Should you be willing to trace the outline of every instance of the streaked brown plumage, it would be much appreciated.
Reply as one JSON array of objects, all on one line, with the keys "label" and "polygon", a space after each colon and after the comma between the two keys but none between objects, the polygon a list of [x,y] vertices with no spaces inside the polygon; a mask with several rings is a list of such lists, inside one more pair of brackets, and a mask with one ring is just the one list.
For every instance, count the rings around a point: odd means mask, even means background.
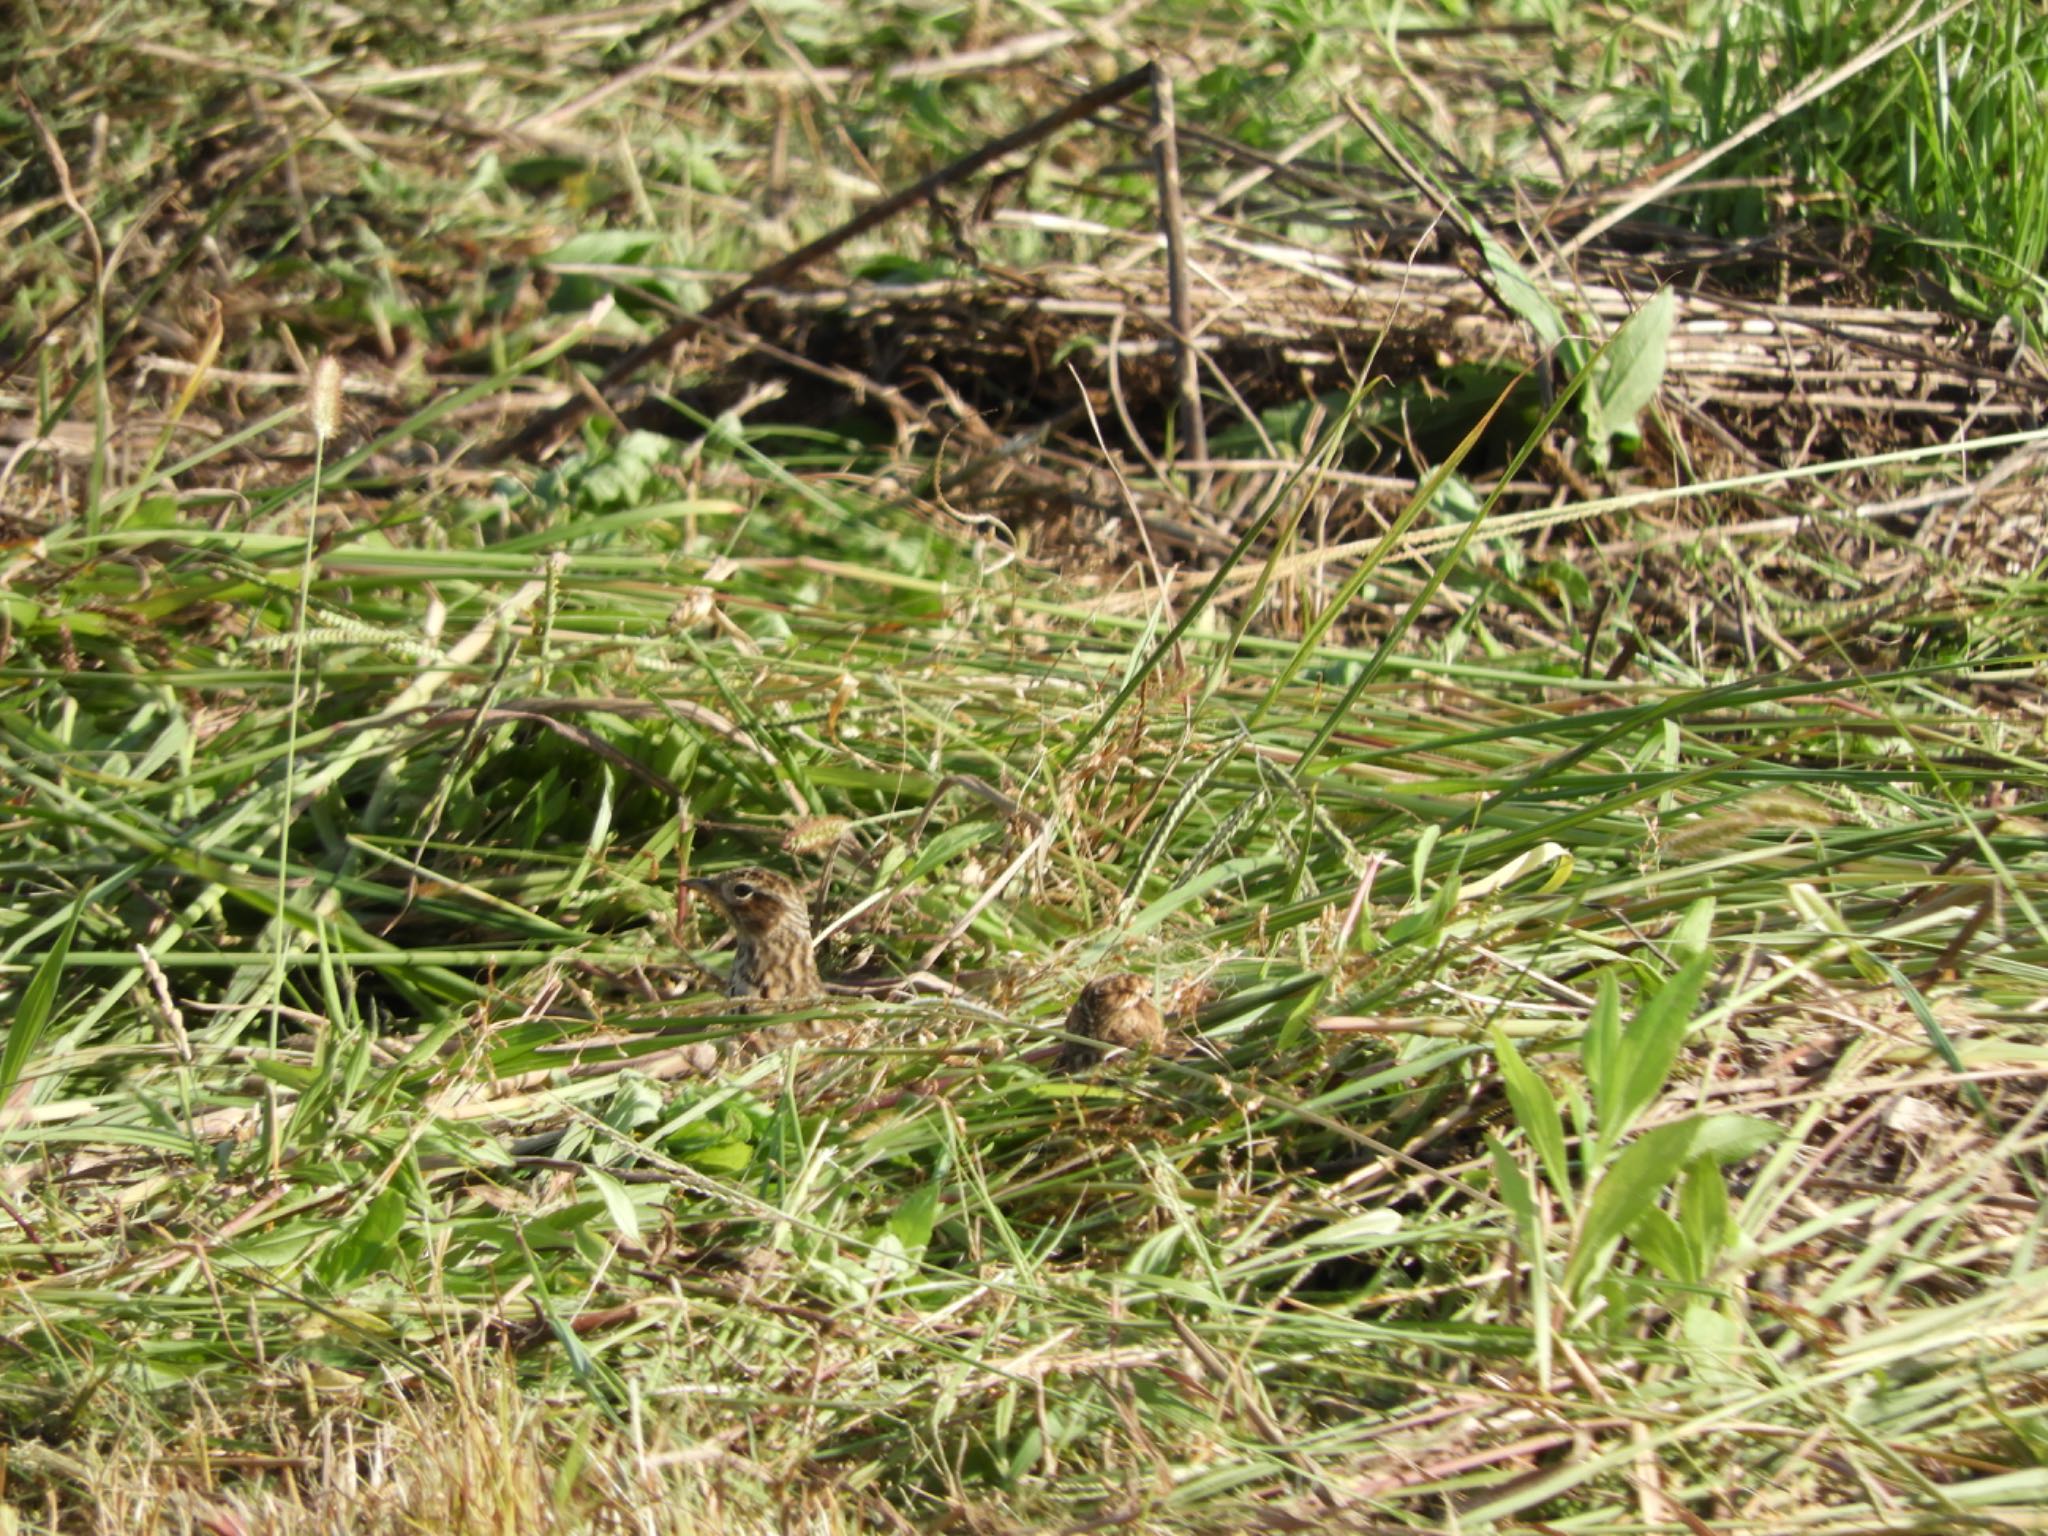
[{"label": "streaked brown plumage", "polygon": [[794,1003],[816,998],[824,992],[815,965],[807,906],[802,892],[785,877],[764,868],[741,868],[713,876],[687,879],[682,884],[712,901],[732,925],[737,937],[727,996],[757,1003]]},{"label": "streaked brown plumage", "polygon": [[1094,979],[1081,990],[1063,1025],[1068,1033],[1096,1043],[1069,1042],[1061,1060],[1069,1068],[1083,1067],[1112,1055],[1142,1056],[1169,1050],[1169,1035],[1164,1019],[1153,999],[1150,980],[1132,973],[1117,973]]}]

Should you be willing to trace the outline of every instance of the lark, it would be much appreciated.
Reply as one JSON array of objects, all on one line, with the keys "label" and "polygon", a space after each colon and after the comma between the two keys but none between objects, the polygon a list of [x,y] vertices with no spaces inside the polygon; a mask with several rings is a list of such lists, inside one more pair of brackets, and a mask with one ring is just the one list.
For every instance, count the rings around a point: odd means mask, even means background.
[{"label": "lark", "polygon": [[1132,973],[1116,973],[1098,978],[1082,988],[1063,1025],[1068,1034],[1085,1037],[1085,1041],[1069,1042],[1061,1063],[1070,1070],[1087,1066],[1113,1055],[1139,1057],[1157,1053],[1173,1054],[1168,1028],[1153,998],[1150,980]]},{"label": "lark", "polygon": [[775,871],[755,867],[738,869],[713,876],[685,879],[685,887],[711,900],[732,925],[737,939],[727,992],[729,998],[753,1004],[787,1004],[812,1000],[824,994],[814,959],[807,906],[801,890]]}]

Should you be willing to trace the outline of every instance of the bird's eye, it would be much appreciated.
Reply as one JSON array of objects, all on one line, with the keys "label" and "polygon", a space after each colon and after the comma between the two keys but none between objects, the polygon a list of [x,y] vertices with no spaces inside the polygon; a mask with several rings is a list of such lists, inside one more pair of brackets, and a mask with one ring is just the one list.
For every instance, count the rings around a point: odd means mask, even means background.
[{"label": "bird's eye", "polygon": [[733,883],[731,890],[733,897],[741,901],[750,900],[756,893],[755,887],[743,881]]}]

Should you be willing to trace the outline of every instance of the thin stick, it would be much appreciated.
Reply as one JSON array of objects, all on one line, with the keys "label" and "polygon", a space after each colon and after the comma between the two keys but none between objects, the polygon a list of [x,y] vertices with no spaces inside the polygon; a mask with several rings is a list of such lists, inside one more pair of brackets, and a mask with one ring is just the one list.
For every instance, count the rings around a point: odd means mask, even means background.
[{"label": "thin stick", "polygon": [[[597,381],[596,390],[603,396],[649,364],[667,358],[707,320],[725,317],[754,291],[782,283],[851,240],[983,168],[1133,94],[1154,80],[1157,68],[1150,63],[1072,101],[1065,106],[1008,135],[985,144],[905,188],[878,201],[833,230],[750,274],[695,314],[679,318],[655,338],[628,352]],[[578,397],[548,411],[484,451],[483,463],[495,463],[527,454],[581,421],[591,408],[588,399]]]},{"label": "thin stick", "polygon": [[1155,62],[1152,81],[1152,144],[1160,201],[1160,216],[1167,266],[1170,323],[1173,333],[1179,401],[1175,453],[1199,461],[1208,458],[1205,426],[1200,398],[1198,365],[1188,272],[1184,214],[1179,172],[1173,86],[1170,74]]}]

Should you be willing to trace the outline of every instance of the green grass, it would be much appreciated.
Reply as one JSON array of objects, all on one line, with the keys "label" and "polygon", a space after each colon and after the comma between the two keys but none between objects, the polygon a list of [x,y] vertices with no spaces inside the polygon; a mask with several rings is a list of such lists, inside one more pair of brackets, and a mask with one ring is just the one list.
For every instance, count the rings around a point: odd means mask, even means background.
[{"label": "green grass", "polygon": [[[2039,1284],[2048,839],[2038,704],[2044,589],[1998,528],[1960,549],[1843,519],[1667,551],[1668,503],[1577,496],[1496,537],[1416,493],[1419,539],[1340,584],[1288,564],[1327,535],[1317,473],[1286,483],[1232,573],[1119,607],[1081,569],[1087,529],[996,532],[935,508],[918,478],[965,450],[914,436],[893,464],[859,422],[734,413],[667,440],[597,419],[545,467],[464,458],[672,304],[838,221],[865,175],[891,188],[1056,98],[1047,74],[880,79],[873,60],[928,61],[1045,27],[1052,12],[743,13],[693,65],[834,71],[817,86],[650,84],[580,116],[567,151],[509,133],[664,42],[477,4],[458,54],[404,7],[360,23],[32,10],[12,60],[65,156],[108,276],[16,100],[7,413],[85,425],[83,455],[27,454],[0,486],[0,773],[10,837],[0,857],[3,1520],[19,1531],[1242,1529],[1717,1531],[2021,1528],[2047,1492],[2048,1291]],[[1329,43],[1388,24],[1375,8],[1169,8],[1133,20],[1078,6],[1062,67],[1106,71],[1148,46],[1184,49],[1196,122],[1271,148],[1386,73]],[[768,861],[816,885],[827,973],[929,976],[923,990],[834,1001],[820,1042],[758,1050],[706,981],[716,924],[676,904],[681,872]],[[1056,1065],[1074,991],[1113,968],[1149,974],[1192,1049],[1082,1077]],[[1984,467],[1921,455],[1752,466],[1685,510],[1682,529],[1782,512],[1796,476],[1849,503]],[[1538,41],[1483,34],[1442,66],[1488,80],[1518,58],[1545,95],[1657,80],[1663,32],[1558,15],[1560,47],[1612,42],[1592,81],[1543,72]],[[1033,162],[1033,205],[1126,224],[1147,215],[1129,139],[1103,127]],[[331,349],[352,392],[332,444],[262,375]],[[1526,178],[1529,134],[1494,98],[1450,97],[1497,151],[1460,197]],[[139,375],[120,348],[198,358],[222,294],[221,376]],[[606,316],[607,279],[546,268],[578,236],[585,256],[652,272]],[[926,259],[946,241],[911,218],[848,257]],[[1358,440],[1329,417],[1299,451],[1332,464]],[[1802,71],[1754,40],[1755,92]],[[207,37],[217,68],[141,51]],[[1046,255],[1004,229],[990,262]],[[1301,203],[1254,213],[1300,232]]]},{"label": "green grass", "polygon": [[[1989,315],[2009,314],[2033,334],[2042,322],[2044,257],[2048,257],[2048,206],[2042,195],[2048,138],[2037,103],[2048,82],[2048,40],[2032,7],[2004,1],[1956,6],[1792,1],[1786,4],[1698,8],[1708,45],[1674,44],[1656,96],[1640,93],[1617,118],[1614,143],[1640,144],[1645,113],[1664,119],[1654,142],[1663,155],[1715,148],[1761,119],[1776,118],[1716,163],[1712,174],[1728,184],[1684,203],[1687,219],[1718,233],[1751,238],[1783,227],[1788,213],[1815,228],[1809,238],[1818,249],[1847,238],[1875,239],[1877,274],[1927,303],[1946,301]],[[1776,117],[1782,102],[1839,71],[1847,77],[1794,112]]]}]

